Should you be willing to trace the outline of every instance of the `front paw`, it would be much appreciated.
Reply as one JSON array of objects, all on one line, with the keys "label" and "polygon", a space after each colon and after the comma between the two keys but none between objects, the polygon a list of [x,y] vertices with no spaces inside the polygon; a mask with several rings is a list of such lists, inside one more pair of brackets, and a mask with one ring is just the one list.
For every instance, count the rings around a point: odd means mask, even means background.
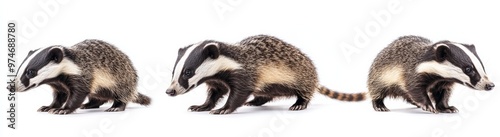
[{"label": "front paw", "polygon": [[214,107],[210,107],[205,105],[199,105],[201,106],[195,105],[193,105],[189,107],[188,110],[191,111],[198,112],[205,111],[209,111]]},{"label": "front paw", "polygon": [[229,114],[233,112],[235,110],[227,109],[216,109],[218,110],[214,110],[210,111],[210,114],[221,115]]},{"label": "front paw", "polygon": [[124,111],[125,109],[125,107],[110,107],[112,108],[108,108],[108,109],[104,111],[109,112],[115,112]]},{"label": "front paw", "polygon": [[422,110],[437,114],[438,112],[434,107],[434,106],[430,104],[426,105],[424,105],[421,104],[419,105],[421,109],[422,107]]},{"label": "front paw", "polygon": [[442,113],[456,113],[460,111],[455,107],[453,106],[450,106],[446,108],[438,108],[438,111]]},{"label": "front paw", "polygon": [[53,108],[49,106],[43,106],[41,107],[36,111],[41,112],[47,112],[51,109]]},{"label": "front paw", "polygon": [[74,110],[65,109],[59,108],[53,108],[48,111],[48,112],[52,114],[63,115],[69,114],[73,112]]}]

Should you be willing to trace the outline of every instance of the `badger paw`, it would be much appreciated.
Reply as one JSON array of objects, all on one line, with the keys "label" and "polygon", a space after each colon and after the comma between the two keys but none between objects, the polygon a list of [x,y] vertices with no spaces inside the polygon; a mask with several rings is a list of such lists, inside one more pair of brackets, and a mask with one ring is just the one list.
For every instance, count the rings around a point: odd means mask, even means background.
[{"label": "badger paw", "polygon": [[419,105],[422,109],[422,110],[430,112],[435,114],[440,113],[430,104],[426,105]]},{"label": "badger paw", "polygon": [[109,112],[116,112],[123,111],[126,109],[123,107],[110,107],[112,108],[108,108],[108,109],[104,111]]},{"label": "badger paw", "polygon": [[438,108],[438,111],[442,113],[456,113],[460,111],[455,107],[453,106],[450,106],[446,108]]},{"label": "badger paw", "polygon": [[49,106],[43,106],[41,107],[36,111],[41,112],[47,112],[51,109],[53,108]]},{"label": "badger paw", "polygon": [[74,110],[65,109],[59,108],[53,108],[48,111],[48,112],[52,114],[63,115],[69,114],[73,112]]},{"label": "badger paw", "polygon": [[289,110],[294,111],[296,111],[303,110],[307,108],[307,105],[292,105],[289,109]]},{"label": "badger paw", "polygon": [[201,106],[195,105],[193,105],[189,107],[188,109],[189,111],[198,112],[205,111],[209,111],[214,107],[210,107],[205,105],[199,105]]},{"label": "badger paw", "polygon": [[383,106],[378,106],[373,108],[375,109],[373,110],[380,112],[386,112],[390,111],[387,107]]},{"label": "badger paw", "polygon": [[210,114],[219,115],[223,115],[232,113],[234,110],[226,109],[216,109],[218,110],[214,110],[210,111]]}]

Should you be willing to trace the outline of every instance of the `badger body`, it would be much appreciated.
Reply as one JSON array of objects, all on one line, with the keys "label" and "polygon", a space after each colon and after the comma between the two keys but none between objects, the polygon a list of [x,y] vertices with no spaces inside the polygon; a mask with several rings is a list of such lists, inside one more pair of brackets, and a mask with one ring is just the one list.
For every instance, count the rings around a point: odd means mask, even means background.
[{"label": "badger body", "polygon": [[[57,45],[39,49],[30,52],[19,69],[16,81],[16,92],[23,92],[43,84],[47,84],[53,88],[53,101],[50,105],[41,107],[38,112],[47,112],[55,114],[68,114],[73,112],[78,108],[85,109],[98,108],[103,104],[109,101],[113,101],[113,106],[105,111],[124,111],[128,102],[135,102],[147,106],[150,102],[150,98],[137,92],[136,88],[138,79],[136,72],[129,58],[114,46],[101,40],[89,39],[91,40],[85,40],[69,48]],[[88,97],[88,102],[82,105],[86,97]]]},{"label": "badger body", "polygon": [[427,39],[419,36],[403,36],[393,42],[379,53],[372,64],[369,74],[368,83],[369,94],[372,99],[373,108],[377,111],[389,111],[383,101],[385,97],[393,97],[391,98],[401,97],[408,102],[421,108],[425,111],[436,113],[440,112],[445,113],[452,113],[459,112],[457,108],[448,105],[448,100],[451,94],[453,85],[456,83],[462,84],[477,90],[492,90],[494,85],[488,78],[482,63],[477,54],[474,45],[465,44],[448,41],[441,41],[434,43]]},{"label": "badger body", "polygon": [[[340,100],[351,101],[360,101],[364,99],[364,93],[348,94],[336,92],[318,84],[318,80],[316,70],[311,60],[297,48],[273,36],[261,35],[249,37],[235,44],[229,44],[212,40],[208,40],[179,49],[178,57],[174,69],[172,82],[171,86],[167,89],[166,93],[172,96],[186,93],[202,83],[206,83],[208,87],[208,96],[204,104],[191,106],[188,110],[195,111],[209,111],[213,109],[220,98],[229,92],[228,100],[222,108],[211,111],[212,114],[228,114],[233,112],[239,107],[243,105],[256,106],[260,106],[278,97],[297,97],[297,101],[288,109],[293,110],[302,110],[306,108],[315,91],[319,91],[321,93]],[[254,96],[253,100],[246,102],[250,95]]]}]

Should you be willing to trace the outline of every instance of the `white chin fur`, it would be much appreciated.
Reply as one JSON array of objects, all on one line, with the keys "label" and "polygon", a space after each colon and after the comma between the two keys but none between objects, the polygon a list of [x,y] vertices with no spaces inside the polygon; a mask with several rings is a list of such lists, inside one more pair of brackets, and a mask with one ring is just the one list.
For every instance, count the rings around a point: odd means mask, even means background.
[{"label": "white chin fur", "polygon": [[20,85],[23,83],[19,82],[19,80],[18,80],[14,83],[16,84],[15,88],[17,89],[14,91],[18,92],[22,92],[26,90],[26,87],[24,85]]},{"label": "white chin fur", "polygon": [[186,93],[187,89],[185,89],[181,86],[180,85],[177,81],[174,81],[169,88],[170,89],[172,89],[176,91],[176,95],[180,95]]}]

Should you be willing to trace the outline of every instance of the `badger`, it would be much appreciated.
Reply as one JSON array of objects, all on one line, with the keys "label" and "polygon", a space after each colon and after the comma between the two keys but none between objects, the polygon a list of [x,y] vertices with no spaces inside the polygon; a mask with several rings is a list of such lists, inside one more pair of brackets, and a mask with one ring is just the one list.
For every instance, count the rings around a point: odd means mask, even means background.
[{"label": "badger", "polygon": [[[71,47],[65,47],[58,45],[50,46],[30,51],[25,59],[19,68],[15,81],[16,92],[23,92],[45,84],[49,85],[53,90],[53,100],[51,104],[47,106],[43,106],[38,109],[39,112],[48,112],[54,114],[69,114],[73,112],[78,108],[85,109],[98,108],[103,104],[109,101],[113,101],[112,106],[105,111],[111,112],[124,111],[128,102],[134,102],[143,105],[149,105],[151,98],[137,92],[137,85],[138,77],[134,68],[128,56],[112,45],[104,41],[92,39],[87,39]],[[87,96],[88,102],[82,105]]]},{"label": "badger", "polygon": [[[352,94],[336,92],[318,84],[316,69],[311,60],[297,48],[275,37],[266,35],[255,35],[247,38],[235,44],[230,44],[212,40],[207,40],[179,49],[177,59],[172,74],[172,81],[170,87],[166,90],[166,94],[173,96],[184,94],[201,84],[205,83],[208,87],[208,95],[204,104],[190,106],[189,111],[210,111],[211,114],[229,114],[235,111],[239,107],[243,105],[252,106],[260,106],[279,97],[297,97],[296,102],[288,109],[293,111],[306,109],[315,91],[317,91],[332,98],[345,101],[361,101],[365,99],[364,93],[354,93]],[[223,107],[212,111],[219,99],[229,92],[227,101]],[[250,101],[246,102],[251,95],[255,97]]]},{"label": "badger", "polygon": [[488,78],[481,60],[476,52],[474,45],[454,42],[445,40],[434,43],[428,39],[420,36],[403,36],[394,41],[380,52],[374,60],[369,72],[368,83],[369,95],[372,99],[373,108],[377,111],[389,111],[383,101],[385,97],[390,97],[394,98],[401,97],[406,101],[426,111],[433,113],[455,113],[459,111],[456,107],[448,105],[448,101],[455,83],[464,85],[476,90],[484,90],[489,91],[493,89],[495,85]]}]

